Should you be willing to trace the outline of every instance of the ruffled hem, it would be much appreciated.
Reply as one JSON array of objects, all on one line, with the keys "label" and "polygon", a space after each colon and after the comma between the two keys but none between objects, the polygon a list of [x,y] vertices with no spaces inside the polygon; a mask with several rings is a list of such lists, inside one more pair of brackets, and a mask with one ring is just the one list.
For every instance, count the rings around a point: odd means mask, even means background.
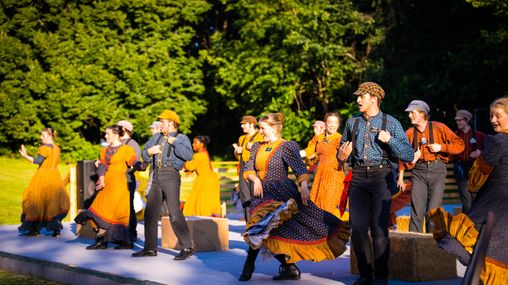
[{"label": "ruffled hem", "polygon": [[269,238],[263,241],[263,245],[271,252],[274,254],[286,254],[288,263],[294,263],[303,260],[307,260],[317,262],[324,260],[332,260],[343,254],[347,248],[346,244],[350,236],[349,223],[342,223],[339,229],[331,235],[316,243],[312,244],[297,243],[276,238]]},{"label": "ruffled hem", "polygon": [[129,234],[128,225],[119,224],[115,224],[109,223],[105,221],[99,216],[94,213],[90,210],[85,210],[77,215],[74,221],[78,224],[87,224],[88,220],[92,220],[98,227],[106,230],[104,237],[104,241],[111,242],[115,242],[117,243],[130,241]]},{"label": "ruffled hem", "polygon": [[285,203],[273,200],[266,201],[254,209],[248,223],[247,230],[243,235],[245,240],[252,248],[256,249],[262,246],[274,254],[286,254],[289,263],[293,263],[302,260],[309,260],[315,262],[334,259],[342,254],[346,249],[346,244],[350,237],[349,224],[341,222],[333,233],[318,240],[306,241],[300,241],[288,238],[270,235],[271,231],[279,227],[286,221],[292,218],[298,212],[296,200],[290,199]]},{"label": "ruffled hem", "polygon": [[57,215],[48,221],[35,221],[27,220],[25,215],[22,213],[21,220],[22,224],[18,227],[18,231],[21,233],[32,231],[41,232],[42,229],[45,229],[54,233],[58,235],[64,227],[61,222],[67,214],[67,212],[61,214]]},{"label": "ruffled hem", "polygon": [[501,285],[508,284],[508,264],[506,264],[488,257],[486,257],[485,262],[485,267],[482,271],[481,276],[481,280],[484,285]]},{"label": "ruffled hem", "polygon": [[257,249],[262,245],[263,241],[269,237],[272,230],[280,226],[285,221],[289,219],[298,212],[298,211],[295,199],[290,199],[285,203],[273,200],[270,200],[258,206],[253,212],[253,214],[249,220],[246,231],[243,235],[245,240],[252,248]]},{"label": "ruffled hem", "polygon": [[462,213],[454,216],[449,213],[444,211],[443,208],[437,208],[430,210],[427,214],[427,218],[432,220],[434,223],[434,232],[433,230],[434,239],[438,242],[447,234],[457,240],[464,248],[467,252],[472,253],[474,247],[476,243],[479,233],[474,224],[469,217]]}]

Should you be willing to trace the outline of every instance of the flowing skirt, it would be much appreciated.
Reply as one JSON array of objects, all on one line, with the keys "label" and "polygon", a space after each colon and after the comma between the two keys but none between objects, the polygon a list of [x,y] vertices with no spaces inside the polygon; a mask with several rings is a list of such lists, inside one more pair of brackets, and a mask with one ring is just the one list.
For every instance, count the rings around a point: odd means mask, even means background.
[{"label": "flowing skirt", "polygon": [[342,221],[332,214],[319,208],[313,203],[309,201],[307,206],[303,205],[300,194],[295,183],[290,180],[263,181],[263,198],[253,197],[251,208],[251,216],[247,224],[244,238],[251,247],[256,248],[263,246],[274,254],[286,254],[289,264],[302,260],[320,261],[327,259],[334,259],[342,254],[346,249],[346,244],[350,235],[348,224]]},{"label": "flowing skirt", "polygon": [[20,233],[24,233],[32,231],[38,232],[45,227],[48,231],[52,231],[55,235],[59,234],[62,227],[61,222],[68,212],[70,205],[69,197],[64,187],[60,174],[57,169],[39,168],[31,180],[30,183],[23,193],[21,221],[22,223],[18,229]]}]

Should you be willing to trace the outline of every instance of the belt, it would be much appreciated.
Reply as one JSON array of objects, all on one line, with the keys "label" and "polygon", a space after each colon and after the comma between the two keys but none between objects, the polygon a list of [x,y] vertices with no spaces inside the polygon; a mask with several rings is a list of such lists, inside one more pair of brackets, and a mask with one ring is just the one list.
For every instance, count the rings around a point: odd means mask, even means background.
[{"label": "belt", "polygon": [[425,164],[429,164],[434,163],[441,161],[440,159],[435,159],[437,160],[429,160],[425,161],[423,160],[419,160],[415,163]]},{"label": "belt", "polygon": [[363,170],[371,170],[387,168],[391,167],[387,164],[379,164],[375,165],[358,165],[353,167],[354,169]]}]

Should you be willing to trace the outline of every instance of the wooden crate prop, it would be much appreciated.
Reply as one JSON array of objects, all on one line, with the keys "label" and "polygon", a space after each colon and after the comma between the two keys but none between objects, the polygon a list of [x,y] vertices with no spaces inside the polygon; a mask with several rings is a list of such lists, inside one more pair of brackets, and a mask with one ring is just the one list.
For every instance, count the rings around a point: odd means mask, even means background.
[{"label": "wooden crate prop", "polygon": [[[228,226],[228,220],[224,218],[207,217],[197,216],[186,217],[187,223],[194,243],[195,251],[215,251],[220,250],[224,251],[229,249]],[[173,231],[173,230],[169,221],[169,217],[165,216],[161,218],[162,230],[161,246],[164,248],[181,249],[177,238]]]},{"label": "wooden crate prop", "polygon": [[[415,282],[448,279],[457,277],[456,262],[455,257],[443,250],[439,249],[431,234],[426,234],[407,232],[398,232],[390,231],[390,248],[389,269],[390,271],[389,278]],[[353,250],[351,248],[351,272],[354,274],[359,274],[357,266],[357,260]]]}]

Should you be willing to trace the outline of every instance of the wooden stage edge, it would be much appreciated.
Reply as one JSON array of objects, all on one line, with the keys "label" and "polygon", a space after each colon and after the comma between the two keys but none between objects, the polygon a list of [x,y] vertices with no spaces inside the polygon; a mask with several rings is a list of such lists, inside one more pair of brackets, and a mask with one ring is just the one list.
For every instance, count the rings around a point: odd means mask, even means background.
[{"label": "wooden stage edge", "polygon": [[112,285],[123,284],[142,284],[155,285],[164,284],[147,280],[125,277],[90,269],[39,259],[17,255],[0,251],[0,268],[6,271],[20,274],[33,276],[47,280],[67,284],[75,284],[78,279],[80,284]]}]

